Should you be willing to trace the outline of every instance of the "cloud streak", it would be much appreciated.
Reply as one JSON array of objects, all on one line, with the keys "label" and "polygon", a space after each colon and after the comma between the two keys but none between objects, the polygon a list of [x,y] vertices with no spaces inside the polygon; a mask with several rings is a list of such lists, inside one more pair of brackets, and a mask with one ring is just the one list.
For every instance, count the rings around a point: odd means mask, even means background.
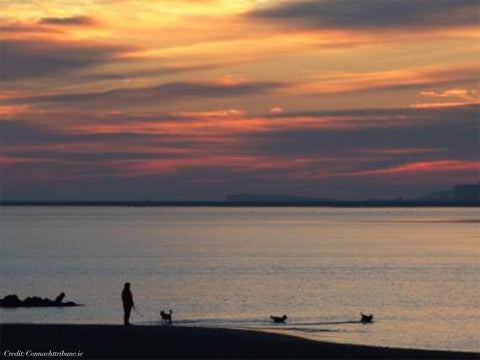
[{"label": "cloud streak", "polygon": [[78,16],[65,17],[61,18],[57,17],[52,17],[42,18],[39,22],[39,24],[47,25],[74,26],[92,26],[96,24],[96,20],[92,17],[88,16],[76,15]]},{"label": "cloud streak", "polygon": [[329,75],[320,75],[297,85],[293,90],[302,93],[334,94],[364,91],[374,92],[416,90],[428,89],[421,92],[421,94],[432,93],[432,88],[456,86],[463,84],[476,84],[480,79],[480,75],[476,66],[448,67],[435,67],[425,67],[397,69],[374,72],[340,73]]},{"label": "cloud streak", "polygon": [[289,1],[251,12],[249,16],[253,18],[279,22],[302,28],[315,28],[324,29],[328,28],[369,30],[378,29],[417,29],[451,27],[478,26],[478,2],[474,0],[428,0],[418,1],[412,0],[390,1],[366,0],[359,1],[351,0],[333,1],[335,0],[317,1],[310,0],[308,1]]},{"label": "cloud streak", "polygon": [[338,175],[353,176],[377,176],[403,174],[407,175],[409,174],[421,172],[434,172],[457,171],[480,171],[480,161],[463,161],[446,159],[448,160],[422,161],[409,163],[398,165],[393,167],[370,170],[359,171],[341,174]]},{"label": "cloud streak", "polygon": [[80,105],[85,104],[95,105],[104,107],[128,105],[133,107],[137,106],[154,105],[172,101],[185,100],[203,98],[220,98],[242,96],[248,96],[267,92],[282,88],[289,84],[278,82],[248,82],[234,83],[212,82],[171,82],[153,86],[138,88],[122,88],[108,91],[53,95],[37,96],[26,98],[19,98],[13,101],[28,103],[45,103],[76,104]]},{"label": "cloud streak", "polygon": [[39,77],[47,77],[58,73],[86,68],[107,63],[116,60],[124,53],[134,51],[134,47],[109,43],[75,42],[69,42],[53,40],[23,39],[8,39],[2,41],[1,70],[0,75],[3,81],[28,79]]}]

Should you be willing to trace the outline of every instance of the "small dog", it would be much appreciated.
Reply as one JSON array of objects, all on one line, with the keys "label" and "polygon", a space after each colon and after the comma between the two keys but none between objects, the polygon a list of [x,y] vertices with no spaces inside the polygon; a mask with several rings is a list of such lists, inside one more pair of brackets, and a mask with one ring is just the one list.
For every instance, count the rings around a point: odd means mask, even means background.
[{"label": "small dog", "polygon": [[280,317],[278,316],[270,316],[271,319],[276,323],[285,323],[286,318],[287,320],[287,315],[284,315]]},{"label": "small dog", "polygon": [[366,315],[362,313],[360,313],[361,315],[361,323],[371,323],[373,319],[373,315],[372,314],[368,315]]},{"label": "small dog", "polygon": [[173,312],[170,308],[169,313],[168,313],[162,310],[161,309],[160,314],[162,322],[169,322],[167,323],[172,324],[172,314]]}]

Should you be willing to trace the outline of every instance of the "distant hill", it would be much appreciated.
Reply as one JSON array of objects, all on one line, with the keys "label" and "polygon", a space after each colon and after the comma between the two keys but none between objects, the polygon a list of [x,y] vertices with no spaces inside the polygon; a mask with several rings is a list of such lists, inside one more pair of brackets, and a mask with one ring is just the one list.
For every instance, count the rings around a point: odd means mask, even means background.
[{"label": "distant hill", "polygon": [[475,184],[457,185],[449,190],[434,192],[424,195],[418,199],[420,200],[429,201],[467,201],[476,202],[480,201],[480,182],[479,184]]},{"label": "distant hill", "polygon": [[219,207],[264,206],[268,207],[277,206],[348,207],[420,207],[424,206],[445,207],[467,206],[472,207],[480,207],[480,184],[457,185],[449,190],[433,192],[415,199],[406,199],[402,198],[390,199],[341,200],[326,198],[309,197],[280,194],[235,194],[227,195],[223,201],[215,200],[211,201],[181,200],[173,201],[163,200],[123,201],[71,201],[67,200],[59,201],[30,201],[0,200],[0,206],[139,206],[143,207],[162,206],[212,206]]},{"label": "distant hill", "polygon": [[225,196],[225,202],[232,203],[296,203],[300,203],[333,202],[337,200],[324,198],[307,197],[279,194],[233,194]]}]

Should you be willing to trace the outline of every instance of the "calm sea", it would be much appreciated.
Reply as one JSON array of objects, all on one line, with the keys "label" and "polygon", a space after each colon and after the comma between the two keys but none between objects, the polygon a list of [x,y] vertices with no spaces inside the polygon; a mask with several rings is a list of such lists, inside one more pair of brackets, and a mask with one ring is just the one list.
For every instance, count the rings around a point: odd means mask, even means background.
[{"label": "calm sea", "polygon": [[[122,323],[120,294],[125,281],[131,282],[138,314],[132,313],[132,323],[159,325],[159,309],[173,309],[174,324],[189,326],[215,326],[259,329],[330,341],[417,348],[480,351],[480,243],[479,210],[471,208],[442,209],[424,208],[339,209],[331,208],[185,208],[162,207],[150,208],[106,207],[2,207],[1,212],[1,281],[0,296],[15,293],[21,298],[34,295],[53,298],[64,290],[66,298],[86,305],[78,308],[2,309],[0,313],[2,323]],[[359,324],[360,311],[374,314],[375,323]],[[287,324],[273,324],[268,316],[288,314]]]}]

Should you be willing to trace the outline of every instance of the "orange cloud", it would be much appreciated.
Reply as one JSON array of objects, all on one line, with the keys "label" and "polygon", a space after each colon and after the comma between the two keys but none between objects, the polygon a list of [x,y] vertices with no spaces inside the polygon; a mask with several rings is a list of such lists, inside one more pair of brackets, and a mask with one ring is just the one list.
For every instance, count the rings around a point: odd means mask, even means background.
[{"label": "orange cloud", "polygon": [[453,107],[463,106],[468,105],[472,105],[479,104],[479,102],[477,101],[469,101],[465,102],[445,102],[425,103],[419,103],[413,104],[409,107],[413,108],[422,109],[434,108]]},{"label": "orange cloud", "polygon": [[8,116],[17,114],[29,111],[32,108],[28,105],[0,105],[0,116]]},{"label": "orange cloud", "polygon": [[280,114],[284,112],[284,109],[283,108],[279,106],[275,106],[275,107],[270,108],[269,112],[272,114]]},{"label": "orange cloud", "polygon": [[442,91],[434,91],[432,90],[419,92],[421,96],[434,97],[444,98],[449,97],[455,97],[465,99],[471,99],[470,93],[472,92],[468,89],[464,89],[456,88],[454,89],[450,89]]},{"label": "orange cloud", "polygon": [[[240,114],[225,114],[213,112],[193,112],[194,119],[187,121],[170,121],[152,122],[134,121],[126,123],[107,123],[87,124],[77,123],[64,125],[64,131],[72,133],[99,134],[131,133],[136,134],[166,134],[188,136],[202,136],[237,135],[251,133],[259,133],[273,131],[316,129],[350,129],[359,127],[395,125],[396,120],[385,117],[374,118],[360,123],[353,118],[346,116],[324,116],[320,117],[298,116],[274,119],[261,117],[244,117]],[[182,114],[193,114],[189,112]]]},{"label": "orange cloud", "polygon": [[[304,83],[298,85],[291,90],[292,93],[303,94],[311,93],[322,94],[328,94],[367,90],[396,90],[413,89],[435,85],[450,84],[460,82],[476,82],[479,78],[477,65],[473,65],[460,68],[455,68],[443,66],[427,66],[368,72],[337,72],[324,75],[319,75]],[[454,90],[447,94],[458,94],[458,90]]]},{"label": "orange cloud", "polygon": [[411,105],[412,108],[429,108],[448,107],[457,106],[480,103],[480,98],[477,90],[468,89],[464,88],[454,88],[441,91],[429,90],[421,91],[419,95],[423,97],[428,97],[438,99],[445,99],[445,101],[441,102],[416,103]]},{"label": "orange cloud", "polygon": [[213,117],[217,118],[218,117],[232,117],[245,116],[246,114],[247,113],[243,110],[235,109],[226,109],[224,110],[220,109],[222,110],[200,111],[184,111],[177,113],[180,115],[190,117],[200,117],[198,118],[206,117],[210,118]]}]

